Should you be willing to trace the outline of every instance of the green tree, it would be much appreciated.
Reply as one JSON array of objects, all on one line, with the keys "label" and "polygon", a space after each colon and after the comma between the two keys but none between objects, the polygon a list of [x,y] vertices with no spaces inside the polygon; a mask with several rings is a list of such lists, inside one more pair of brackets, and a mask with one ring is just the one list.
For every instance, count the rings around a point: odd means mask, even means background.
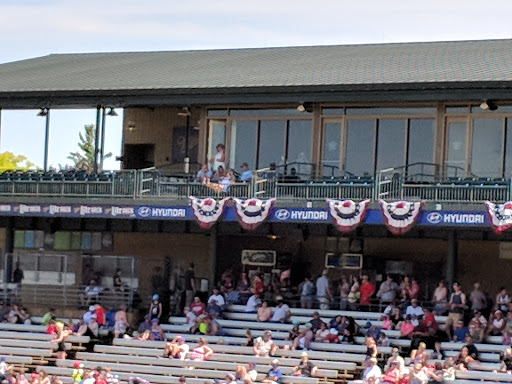
[{"label": "green tree", "polygon": [[0,172],[12,170],[26,170],[38,168],[33,163],[29,161],[25,155],[17,155],[9,151],[5,151],[0,153]]},{"label": "green tree", "polygon": [[[72,161],[75,168],[79,170],[83,170],[87,172],[93,172],[94,168],[94,157],[95,135],[95,124],[84,125],[84,131],[79,133],[79,140],[78,144],[79,150],[75,152],[70,152],[70,154],[67,158]],[[103,155],[103,160],[104,160],[112,156],[112,153],[108,153]]]}]

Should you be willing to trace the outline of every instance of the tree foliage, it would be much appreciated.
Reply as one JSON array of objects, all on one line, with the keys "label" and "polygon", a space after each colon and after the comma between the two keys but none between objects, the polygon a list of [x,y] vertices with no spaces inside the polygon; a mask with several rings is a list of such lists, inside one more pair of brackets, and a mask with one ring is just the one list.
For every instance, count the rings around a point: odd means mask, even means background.
[{"label": "tree foliage", "polygon": [[[95,135],[95,124],[84,125],[84,131],[79,133],[79,140],[78,144],[79,150],[75,152],[70,152],[70,154],[67,158],[72,161],[75,169],[85,171],[89,173],[93,172],[94,168],[94,157]],[[108,158],[112,156],[112,153],[108,153],[103,155],[103,160]]]},{"label": "tree foliage", "polygon": [[5,151],[0,153],[0,172],[14,170],[26,170],[38,168],[33,163],[29,161],[25,155],[17,155],[9,151]]}]

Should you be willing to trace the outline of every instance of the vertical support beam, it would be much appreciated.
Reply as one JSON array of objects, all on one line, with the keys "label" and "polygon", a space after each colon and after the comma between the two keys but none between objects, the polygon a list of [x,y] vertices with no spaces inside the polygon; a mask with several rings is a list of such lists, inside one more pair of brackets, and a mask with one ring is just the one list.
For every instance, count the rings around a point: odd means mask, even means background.
[{"label": "vertical support beam", "polygon": [[190,167],[189,148],[189,144],[190,124],[190,110],[186,117],[186,125],[185,146],[184,167],[184,171],[187,175],[189,173]]},{"label": "vertical support beam", "polygon": [[456,268],[457,262],[458,244],[457,235],[455,229],[449,233],[448,240],[448,249],[446,263],[446,274],[447,286],[451,287],[456,280]]},{"label": "vertical support beam", "polygon": [[48,170],[48,161],[49,149],[49,145],[50,115],[50,109],[46,109],[46,115],[45,136],[44,157],[44,171],[47,172]]},{"label": "vertical support beam", "polygon": [[217,228],[215,224],[210,230],[209,253],[209,272],[208,276],[209,284],[209,290],[211,291],[215,285],[215,281],[217,262]]},{"label": "vertical support beam", "polygon": [[99,170],[103,172],[103,165],[104,151],[105,135],[106,115],[106,110],[104,106],[102,109],[102,114],[101,135],[101,141],[99,159]]},{"label": "vertical support beam", "polygon": [[100,126],[101,120],[101,106],[98,105],[97,108],[96,120],[95,131],[94,155],[93,164],[93,172],[96,173],[98,172],[98,164],[99,142]]},{"label": "vertical support beam", "polygon": [[2,139],[1,141],[2,127],[2,108],[0,108],[0,146],[1,148],[1,143]]}]

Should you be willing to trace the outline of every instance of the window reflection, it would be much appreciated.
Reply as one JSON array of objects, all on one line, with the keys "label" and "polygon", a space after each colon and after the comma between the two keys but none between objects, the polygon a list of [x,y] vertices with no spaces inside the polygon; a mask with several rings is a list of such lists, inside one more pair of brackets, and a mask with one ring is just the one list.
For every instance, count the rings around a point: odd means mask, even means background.
[{"label": "window reflection", "polygon": [[349,120],[347,123],[347,139],[345,162],[345,166],[344,168],[347,173],[359,176],[369,175],[373,175],[374,171],[374,152],[375,130],[375,120]]},{"label": "window reflection", "polygon": [[231,152],[230,163],[230,167],[231,167],[238,171],[241,164],[247,162],[251,170],[256,167],[257,126],[258,121],[233,121],[231,127],[230,154]]},{"label": "window reflection", "polygon": [[405,145],[405,126],[406,120],[399,119],[401,120],[378,120],[378,134],[377,157],[377,170],[400,167],[404,165]]},{"label": "window reflection", "polygon": [[285,158],[284,149],[285,151],[285,135],[286,121],[260,121],[260,123],[258,157],[258,168],[263,168],[268,167],[271,162],[275,162],[278,166],[284,164]]},{"label": "window reflection", "polygon": [[287,169],[288,175],[293,166],[300,175],[310,175],[312,170],[311,161],[311,144],[312,124],[312,120],[289,120],[288,135],[287,155],[286,160],[287,164],[292,164]]},{"label": "window reflection", "polygon": [[342,128],[341,123],[335,122],[337,123],[326,123],[324,127],[323,152],[322,158],[323,174],[325,176],[340,176],[339,168],[341,133]]},{"label": "window reflection", "polygon": [[446,172],[447,176],[452,177],[454,176],[461,177],[465,176],[466,162],[466,122],[450,122],[448,125],[448,130],[447,149]]},{"label": "window reflection", "polygon": [[473,120],[472,152],[471,155],[471,171],[475,176],[482,177],[500,177],[502,174],[502,158],[503,136],[503,127],[504,123],[503,119],[486,119],[477,118]]},{"label": "window reflection", "polygon": [[437,174],[435,166],[431,165],[434,161],[434,139],[435,119],[410,119],[409,123],[407,172],[409,179],[421,181],[433,181],[433,176]]}]

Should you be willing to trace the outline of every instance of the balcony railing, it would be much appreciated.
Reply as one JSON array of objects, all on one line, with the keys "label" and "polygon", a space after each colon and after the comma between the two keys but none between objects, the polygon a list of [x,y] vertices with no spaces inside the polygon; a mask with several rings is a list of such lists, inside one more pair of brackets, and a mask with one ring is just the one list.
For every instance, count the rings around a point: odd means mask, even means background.
[{"label": "balcony railing", "polygon": [[152,169],[133,171],[120,171],[94,175],[86,175],[79,173],[72,175],[60,174],[52,175],[36,173],[26,174],[0,175],[0,195],[9,196],[48,196],[73,197],[155,199],[186,199],[190,196],[203,197],[274,198],[284,202],[323,201],[328,198],[361,200],[365,199],[406,200],[423,200],[439,202],[482,202],[486,200],[500,202],[512,200],[511,180],[473,177],[465,178],[452,177],[445,179],[439,178],[439,169],[436,165],[419,163],[406,167],[392,168],[380,171],[374,176],[357,177],[349,174],[338,177],[328,177],[318,180],[311,180],[308,174],[283,174],[287,170],[273,169],[255,170],[253,179],[249,182],[234,182],[229,184],[197,182],[191,174],[185,174],[170,176],[161,174],[158,170]]}]

